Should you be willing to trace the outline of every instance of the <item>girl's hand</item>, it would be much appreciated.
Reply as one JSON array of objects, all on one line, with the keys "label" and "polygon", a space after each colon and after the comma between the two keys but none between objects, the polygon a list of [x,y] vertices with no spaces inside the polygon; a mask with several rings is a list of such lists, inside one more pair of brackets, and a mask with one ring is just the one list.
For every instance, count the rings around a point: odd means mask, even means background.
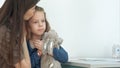
[{"label": "girl's hand", "polygon": [[42,50],[43,42],[42,40],[35,40],[33,41],[34,47],[38,49],[38,51],[37,51],[39,56],[43,55],[42,54]]},{"label": "girl's hand", "polygon": [[36,48],[41,51],[42,49],[43,41],[39,40],[34,40],[33,43],[35,48]]},{"label": "girl's hand", "polygon": [[38,56],[41,56],[42,55],[42,51],[38,50],[37,52]]}]

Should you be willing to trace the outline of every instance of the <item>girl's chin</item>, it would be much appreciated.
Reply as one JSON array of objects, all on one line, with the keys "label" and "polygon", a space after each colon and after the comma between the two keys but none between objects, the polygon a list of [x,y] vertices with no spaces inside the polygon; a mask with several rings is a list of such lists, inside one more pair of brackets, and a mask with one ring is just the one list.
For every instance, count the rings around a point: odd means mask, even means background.
[{"label": "girl's chin", "polygon": [[35,35],[39,35],[40,36],[44,34],[42,33],[38,33]]},{"label": "girl's chin", "polygon": [[43,35],[43,32],[36,32],[33,34],[39,36]]}]

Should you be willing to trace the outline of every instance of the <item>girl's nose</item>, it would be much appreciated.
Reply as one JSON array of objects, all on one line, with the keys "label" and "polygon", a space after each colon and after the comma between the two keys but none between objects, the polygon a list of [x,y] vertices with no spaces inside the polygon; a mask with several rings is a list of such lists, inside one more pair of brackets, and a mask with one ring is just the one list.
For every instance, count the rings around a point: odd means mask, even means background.
[{"label": "girl's nose", "polygon": [[42,26],[42,22],[39,22],[39,26]]}]

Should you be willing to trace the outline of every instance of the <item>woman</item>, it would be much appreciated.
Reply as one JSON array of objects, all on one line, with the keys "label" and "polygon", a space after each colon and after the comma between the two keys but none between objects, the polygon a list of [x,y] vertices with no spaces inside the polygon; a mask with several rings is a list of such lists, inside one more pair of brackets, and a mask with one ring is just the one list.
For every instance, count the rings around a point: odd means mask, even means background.
[{"label": "woman", "polygon": [[25,22],[31,18],[35,10],[35,7],[36,3],[40,0],[5,0],[5,2],[1,8],[0,11],[0,61],[1,59],[0,63],[0,67],[3,68],[31,68],[29,56],[26,43],[24,42],[26,42],[26,38],[24,37],[26,37]]}]

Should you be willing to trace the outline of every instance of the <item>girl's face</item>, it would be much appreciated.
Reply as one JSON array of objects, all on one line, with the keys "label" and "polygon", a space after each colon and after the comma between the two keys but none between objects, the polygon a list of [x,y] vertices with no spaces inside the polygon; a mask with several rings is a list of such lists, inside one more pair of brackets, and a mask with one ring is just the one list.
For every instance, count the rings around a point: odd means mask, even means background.
[{"label": "girl's face", "polygon": [[28,9],[28,10],[24,15],[24,20],[29,20],[34,14],[35,10],[35,6],[31,7],[33,8]]},{"label": "girl's face", "polygon": [[45,33],[46,25],[44,13],[43,11],[36,11],[34,15],[29,22],[30,30],[32,34],[32,35],[36,35],[39,36],[43,35],[44,31]]}]

